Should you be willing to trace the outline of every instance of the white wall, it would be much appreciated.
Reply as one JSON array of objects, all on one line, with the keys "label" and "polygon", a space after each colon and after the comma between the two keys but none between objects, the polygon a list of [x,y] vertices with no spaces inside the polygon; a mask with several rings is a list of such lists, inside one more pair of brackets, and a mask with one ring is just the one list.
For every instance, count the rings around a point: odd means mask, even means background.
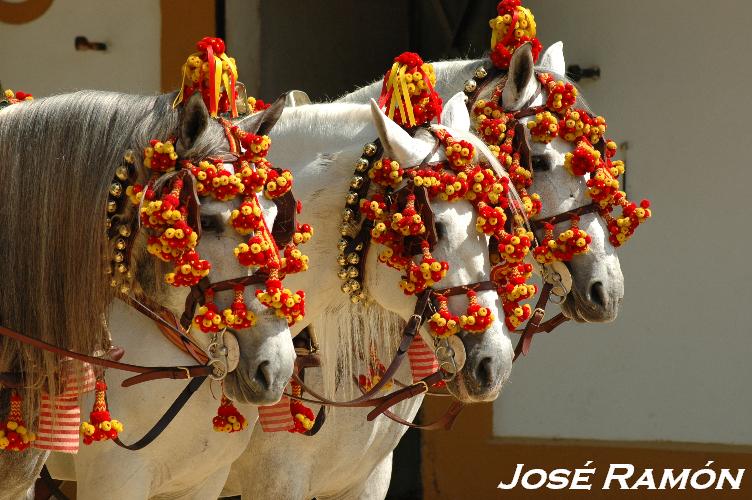
[{"label": "white wall", "polygon": [[628,2],[611,0],[527,0],[535,15],[544,45],[563,39],[568,63],[600,65],[603,75],[599,81],[584,83],[583,90],[595,110],[607,118],[611,135],[618,141],[629,141],[627,186],[631,198],[649,197],[653,201],[654,219],[638,229],[636,236],[619,251],[627,293],[617,322],[607,325],[567,325],[553,335],[536,337],[530,357],[516,364],[510,386],[495,404],[494,429],[498,436],[559,437],[616,440],[652,440],[752,444],[752,312],[752,268],[749,260],[752,171],[749,160],[752,66],[751,1],[632,0]]},{"label": "white wall", "polygon": [[[104,2],[100,0],[55,0],[43,16],[27,24],[15,25],[0,23],[0,80],[6,88],[18,89],[40,96],[79,89],[101,89],[152,94],[160,91],[160,49],[161,19],[159,0],[121,0]],[[77,52],[74,48],[74,38],[79,35],[86,36],[90,41],[107,42],[107,52]]]}]

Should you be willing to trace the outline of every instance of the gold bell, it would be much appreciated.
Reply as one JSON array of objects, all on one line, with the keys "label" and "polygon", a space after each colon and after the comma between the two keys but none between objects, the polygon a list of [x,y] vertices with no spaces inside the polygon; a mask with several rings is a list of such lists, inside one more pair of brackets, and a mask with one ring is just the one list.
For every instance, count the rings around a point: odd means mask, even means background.
[{"label": "gold bell", "polygon": [[352,278],[357,278],[359,274],[359,272],[358,268],[354,266],[351,266],[346,269],[346,273],[347,277]]},{"label": "gold bell", "polygon": [[126,244],[125,240],[121,239],[118,239],[116,243],[115,248],[118,250],[125,250],[126,246]]},{"label": "gold bell", "polygon": [[355,176],[351,179],[350,186],[353,189],[359,189],[363,186],[364,180],[365,179],[361,176]]},{"label": "gold bell", "polygon": [[369,143],[364,146],[363,151],[366,156],[371,157],[375,155],[377,150],[377,146],[373,143]]},{"label": "gold bell", "polygon": [[354,217],[354,211],[348,208],[343,211],[343,213],[342,218],[343,222],[348,222],[352,221]]},{"label": "gold bell", "polygon": [[360,282],[354,279],[351,279],[345,284],[349,285],[350,290],[355,292],[360,290],[361,286]]},{"label": "gold bell", "polygon": [[340,252],[344,252],[346,250],[349,243],[349,239],[342,238],[337,242],[337,247]]},{"label": "gold bell", "polygon": [[131,165],[135,164],[135,160],[136,158],[135,154],[133,150],[127,150],[125,153],[123,158],[125,162]]},{"label": "gold bell", "polygon": [[488,74],[486,68],[482,66],[476,69],[474,75],[476,79],[484,79]]},{"label": "gold bell", "polygon": [[118,228],[118,233],[122,236],[126,238],[130,236],[131,232],[130,228],[126,225],[120,225]]},{"label": "gold bell", "polygon": [[121,181],[125,181],[128,179],[129,175],[129,170],[127,166],[123,165],[117,167],[116,172],[116,177]]},{"label": "gold bell", "polygon": [[361,173],[365,172],[368,168],[370,164],[368,160],[364,158],[360,158],[357,162],[355,167],[356,171]]},{"label": "gold bell", "polygon": [[477,82],[473,79],[468,79],[464,84],[464,90],[466,93],[470,93],[474,92],[477,88]]},{"label": "gold bell", "polygon": [[348,279],[348,273],[346,269],[342,268],[337,273],[339,278],[344,281]]},{"label": "gold bell", "polygon": [[342,253],[340,253],[337,258],[337,261],[340,266],[346,266],[347,264],[347,260],[344,254]]},{"label": "gold bell", "polygon": [[109,200],[107,204],[107,212],[110,213],[115,213],[117,209],[117,203],[113,200]]},{"label": "gold bell", "polygon": [[360,261],[360,255],[357,253],[353,252],[347,255],[347,263],[355,265],[359,263]]},{"label": "gold bell", "polygon": [[350,191],[346,196],[346,203],[349,205],[353,205],[358,203],[359,199],[358,194],[355,192]]},{"label": "gold bell", "polygon": [[115,255],[114,260],[116,263],[120,263],[124,261],[124,254],[119,252],[116,252]]}]

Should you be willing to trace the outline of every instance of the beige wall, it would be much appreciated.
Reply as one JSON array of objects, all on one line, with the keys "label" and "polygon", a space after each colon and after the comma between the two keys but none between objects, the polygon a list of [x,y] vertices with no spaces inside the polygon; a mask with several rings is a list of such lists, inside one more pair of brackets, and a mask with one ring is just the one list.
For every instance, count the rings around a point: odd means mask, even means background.
[{"label": "beige wall", "polygon": [[752,170],[746,157],[752,101],[749,96],[752,67],[750,63],[752,3],[743,1],[630,0],[526,0],[536,17],[544,46],[563,39],[568,63],[600,65],[604,76],[598,81],[581,85],[594,110],[607,117],[611,135],[620,142],[628,140],[627,188],[631,198],[650,197],[655,215],[619,253],[626,282],[626,295],[619,318],[611,325],[567,325],[554,335],[536,337],[531,355],[515,366],[511,383],[494,406],[494,435],[651,441],[660,440],[752,445],[752,390],[752,306],[749,223]]},{"label": "beige wall", "polygon": [[[135,93],[154,93],[160,91],[160,2],[156,0],[122,0],[105,2],[98,0],[55,0],[49,9],[39,18],[26,24],[0,24],[0,79],[5,87],[23,90],[39,96],[85,88],[113,90]],[[79,35],[86,36],[90,41],[105,42],[109,46],[106,52],[79,52],[74,50],[74,38]]]}]

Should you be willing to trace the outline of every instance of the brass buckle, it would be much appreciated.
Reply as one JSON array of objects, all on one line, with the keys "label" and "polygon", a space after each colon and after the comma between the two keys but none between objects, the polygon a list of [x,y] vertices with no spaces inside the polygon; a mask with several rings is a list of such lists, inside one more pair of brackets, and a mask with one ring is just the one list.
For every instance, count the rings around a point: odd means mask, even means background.
[{"label": "brass buckle", "polygon": [[184,371],[186,375],[185,379],[191,379],[192,377],[192,376],[189,369],[187,367],[181,366],[177,366],[176,368]]}]

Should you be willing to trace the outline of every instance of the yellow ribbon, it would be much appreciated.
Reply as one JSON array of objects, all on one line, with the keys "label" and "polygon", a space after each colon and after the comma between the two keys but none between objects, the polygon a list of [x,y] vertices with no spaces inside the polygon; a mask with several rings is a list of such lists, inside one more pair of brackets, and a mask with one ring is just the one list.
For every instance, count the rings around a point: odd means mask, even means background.
[{"label": "yellow ribbon", "polygon": [[415,126],[416,122],[405,76],[405,73],[407,69],[406,65],[400,67],[400,63],[394,63],[391,70],[387,88],[391,88],[393,91],[387,115],[393,119],[396,106],[399,110],[404,121],[406,119],[411,127]]}]

